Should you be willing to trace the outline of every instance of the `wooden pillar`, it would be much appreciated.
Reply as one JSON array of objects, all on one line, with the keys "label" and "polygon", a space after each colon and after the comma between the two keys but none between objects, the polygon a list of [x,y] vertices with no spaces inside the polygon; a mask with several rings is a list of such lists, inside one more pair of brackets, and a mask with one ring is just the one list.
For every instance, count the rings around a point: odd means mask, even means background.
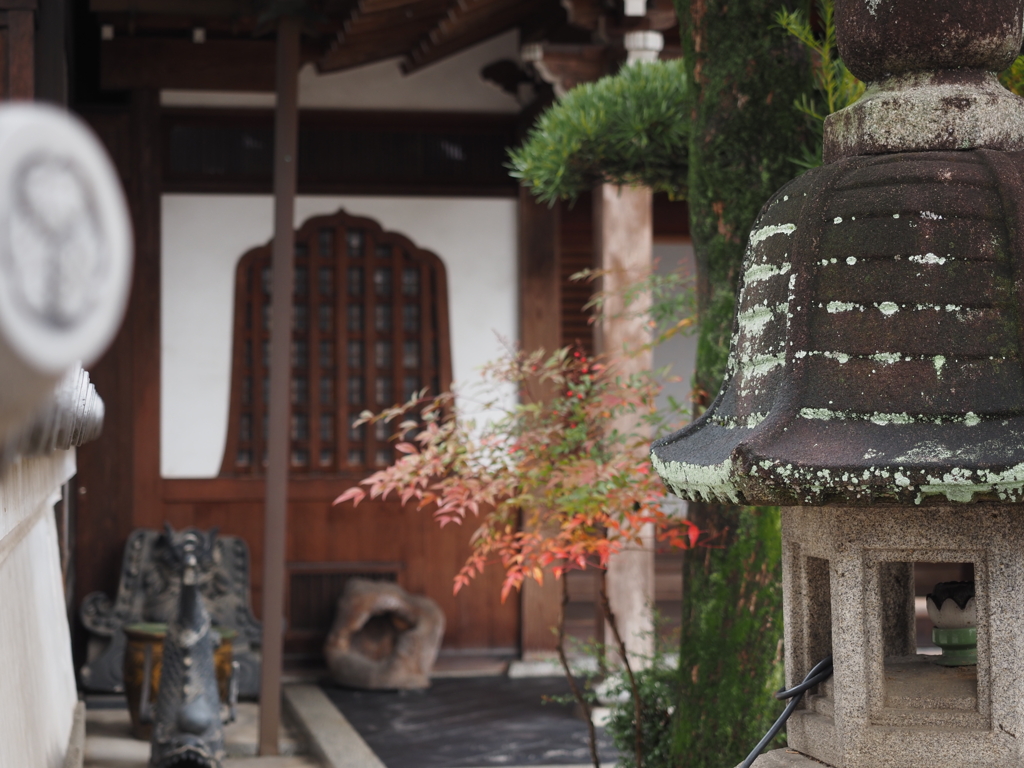
[{"label": "wooden pillar", "polygon": [[75,551],[75,581],[78,598],[98,589],[116,595],[124,543],[134,527],[159,527],[163,520],[160,492],[159,457],[160,435],[160,210],[161,174],[159,148],[160,108],[157,90],[133,91],[131,106],[125,113],[92,115],[90,121],[119,165],[118,169],[125,185],[134,235],[135,257],[130,298],[123,326],[105,355],[90,368],[90,375],[105,404],[104,428],[98,439],[78,449]]},{"label": "wooden pillar", "polygon": [[160,268],[161,212],[160,112],[159,93],[155,88],[133,92],[130,120],[132,141],[132,177],[128,185],[135,237],[136,258],[130,314],[125,324],[132,334],[132,384],[131,388],[133,447],[131,458],[133,465],[132,493],[133,527],[161,527],[164,521],[161,499],[160,468],[160,355],[161,291]]},{"label": "wooden pillar", "polygon": [[68,99],[67,44],[67,5],[65,0],[39,0],[36,24],[35,91],[36,98],[66,107]]},{"label": "wooden pillar", "polygon": [[[605,184],[594,190],[594,234],[599,266],[603,271],[602,288],[607,297],[596,340],[599,352],[620,358],[619,369],[625,374],[652,370],[652,350],[643,348],[651,340],[644,311],[646,298],[641,297],[625,308],[621,290],[649,276],[652,268],[653,244],[652,215],[652,192],[645,187],[618,187]],[[629,654],[649,655],[653,650],[653,626],[651,612],[654,601],[654,531],[644,531],[645,545],[628,547],[610,560],[606,578],[610,604]],[[637,424],[626,415],[616,427],[623,431],[637,431]],[[610,647],[614,647],[614,639],[606,629],[605,640]]]},{"label": "wooden pillar", "polygon": [[272,255],[272,296],[270,338],[270,399],[268,419],[268,461],[266,472],[262,612],[263,627],[259,743],[259,755],[277,755],[280,719],[285,565],[287,524],[292,328],[294,277],[294,203],[296,184],[298,117],[297,103],[300,23],[297,18],[281,17],[277,37],[275,138],[274,161],[275,228]]},{"label": "wooden pillar", "polygon": [[[521,187],[519,205],[519,263],[520,341],[523,351],[542,349],[549,353],[561,347],[560,224],[559,206],[551,207],[537,202],[529,190]],[[524,584],[521,595],[521,651],[524,658],[539,655],[548,655],[556,651],[557,640],[551,629],[558,624],[561,599],[561,584],[551,575],[541,586],[529,579]],[[546,393],[538,390],[537,397],[544,397]]]},{"label": "wooden pillar", "polygon": [[35,23],[36,3],[31,0],[22,3],[17,0],[0,0],[0,10],[3,14],[3,24],[6,28],[3,41],[6,52],[4,66],[6,71],[3,80],[4,98],[16,100],[32,100],[35,94]]}]

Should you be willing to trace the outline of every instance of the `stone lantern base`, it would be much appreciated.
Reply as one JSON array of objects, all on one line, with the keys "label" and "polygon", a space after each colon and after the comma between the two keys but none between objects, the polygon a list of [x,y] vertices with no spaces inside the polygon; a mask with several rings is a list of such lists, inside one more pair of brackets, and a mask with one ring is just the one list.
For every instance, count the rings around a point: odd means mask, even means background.
[{"label": "stone lantern base", "polygon": [[[787,687],[797,684],[815,663],[832,653],[835,676],[812,692],[787,723],[790,749],[837,768],[987,768],[1024,766],[1024,708],[1020,707],[1024,665],[1024,506],[976,504],[963,506],[787,508],[783,510],[783,565]],[[935,663],[933,656],[917,655],[915,635],[914,563],[971,563],[975,575],[977,612],[978,664],[949,668]],[[757,766],[798,765],[803,757],[784,750],[761,757]]]},{"label": "stone lantern base", "polygon": [[785,748],[770,751],[760,756],[753,764],[753,768],[808,768],[821,767],[821,763],[794,750]]}]

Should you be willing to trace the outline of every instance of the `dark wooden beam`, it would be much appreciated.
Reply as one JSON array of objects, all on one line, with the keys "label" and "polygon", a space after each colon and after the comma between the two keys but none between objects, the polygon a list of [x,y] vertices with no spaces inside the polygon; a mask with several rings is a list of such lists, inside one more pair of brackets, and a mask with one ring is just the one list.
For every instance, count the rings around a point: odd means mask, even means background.
[{"label": "dark wooden beam", "polygon": [[596,31],[602,18],[607,16],[608,10],[603,0],[562,0],[562,4],[566,10],[568,23],[579,28]]},{"label": "dark wooden beam", "polygon": [[241,17],[252,14],[251,4],[246,0],[90,0],[89,7],[93,13],[128,13],[134,15],[157,15],[206,17],[227,16]]},{"label": "dark wooden beam", "polygon": [[588,44],[584,45],[568,44],[537,43],[523,48],[523,58],[532,65],[543,80],[554,87],[556,94],[562,95],[580,83],[592,82],[610,73],[612,65],[612,53],[608,44]]},{"label": "dark wooden beam", "polygon": [[334,45],[317,60],[317,69],[321,72],[333,72],[364,65],[404,55],[415,40],[406,38],[390,38],[386,35],[376,40],[361,40],[358,44],[354,42]]},{"label": "dark wooden beam", "polygon": [[387,29],[394,30],[412,24],[419,24],[426,20],[435,25],[447,9],[450,0],[418,0],[396,7],[374,11],[365,10],[365,3],[360,3],[344,25],[344,33],[338,37],[343,40],[357,37],[363,33]]},{"label": "dark wooden beam", "polygon": [[142,38],[125,38],[102,42],[101,48],[101,88],[113,90],[130,90],[140,88],[251,91],[274,91],[274,43],[263,41],[215,41],[199,44],[184,40]]},{"label": "dark wooden beam", "polygon": [[368,13],[375,13],[401,7],[408,6],[411,2],[415,2],[418,0],[361,0],[359,4],[362,11]]},{"label": "dark wooden beam", "polygon": [[[80,447],[77,452],[77,495],[74,548],[76,602],[94,590],[116,595],[124,543],[133,528],[134,462],[134,380],[133,369],[135,325],[143,320],[140,311],[148,301],[158,296],[158,287],[151,284],[153,271],[136,263],[125,321],[107,352],[90,367],[90,376],[105,405],[104,428],[98,439]],[[131,191],[135,169],[132,124],[129,113],[105,111],[82,115],[111,154],[123,183]],[[129,193],[128,198],[138,254],[140,240],[146,239],[139,228],[142,217],[138,201]]]},{"label": "dark wooden beam", "polygon": [[103,110],[84,115],[111,154],[126,190],[134,236],[135,256],[130,297],[124,321],[111,347],[90,369],[90,375],[105,404],[104,428],[98,439],[78,449],[77,497],[75,546],[76,602],[95,589],[116,595],[124,543],[133,528],[161,526],[163,519],[159,465],[160,419],[160,209],[161,180],[159,150],[160,113],[158,93],[154,90],[133,92],[130,110]]},{"label": "dark wooden beam", "polygon": [[560,206],[551,207],[537,201],[527,188],[519,187],[519,237],[518,242],[520,343],[523,350],[529,352],[542,348],[549,353],[561,347],[560,242]]},{"label": "dark wooden beam", "polygon": [[5,95],[7,99],[32,100],[35,94],[35,61],[34,48],[35,26],[35,10],[8,10],[6,14],[7,36],[7,89]]},{"label": "dark wooden beam", "polygon": [[403,73],[409,74],[482,41],[515,27],[531,14],[550,4],[550,0],[478,0],[450,10],[448,16],[443,20],[411,50],[402,64]]},{"label": "dark wooden beam", "polygon": [[344,41],[338,45],[342,49],[347,46],[355,48],[364,48],[382,45],[389,47],[395,47],[390,43],[400,44],[406,51],[412,46],[427,32],[436,25],[437,15],[418,19],[410,23],[390,25],[368,25],[345,36]]},{"label": "dark wooden beam", "polygon": [[621,35],[628,31],[649,30],[674,30],[679,27],[673,0],[650,0],[645,16],[629,17],[621,15],[609,20],[607,27],[607,34],[613,38]]},{"label": "dark wooden beam", "polygon": [[68,98],[68,24],[69,4],[64,0],[42,0],[37,13],[36,24],[35,88],[37,99],[60,105],[66,106]]},{"label": "dark wooden beam", "polygon": [[134,304],[126,321],[133,335],[132,373],[133,449],[130,460],[134,463],[133,482],[133,518],[137,526],[160,527],[163,521],[160,511],[161,482],[160,471],[160,313],[161,207],[162,177],[160,143],[160,115],[159,92],[153,88],[133,92],[130,118],[132,135],[133,173],[128,189],[135,231],[135,287],[132,298]]},{"label": "dark wooden beam", "polygon": [[316,63],[319,72],[339,71],[403,55],[428,30],[433,27],[449,0],[389,0],[385,3],[378,0],[359,0],[353,6],[336,37],[327,44],[326,51],[319,56]]}]

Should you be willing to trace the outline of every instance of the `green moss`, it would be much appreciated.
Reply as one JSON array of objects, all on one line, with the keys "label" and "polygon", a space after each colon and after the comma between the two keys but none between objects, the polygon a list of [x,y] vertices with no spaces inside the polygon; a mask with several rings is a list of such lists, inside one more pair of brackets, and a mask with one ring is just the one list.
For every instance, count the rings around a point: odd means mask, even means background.
[{"label": "green moss", "polygon": [[691,117],[688,178],[691,230],[697,255],[703,297],[697,363],[697,387],[713,398],[724,374],[722,346],[727,348],[732,326],[732,308],[727,297],[735,295],[747,235],[760,208],[776,189],[795,174],[791,158],[799,154],[808,132],[804,116],[793,107],[794,101],[811,88],[810,73],[798,43],[774,23],[775,13],[788,6],[777,0],[755,0],[694,2],[679,0],[677,6],[681,20],[685,59],[691,63],[692,84],[687,94]]},{"label": "green moss", "polygon": [[[691,82],[687,94],[690,118],[688,192],[692,235],[697,261],[699,328],[695,385],[698,412],[709,405],[726,374],[737,287],[748,234],[761,207],[798,170],[791,161],[815,138],[794,103],[813,91],[812,74],[800,44],[776,24],[776,13],[792,6],[780,0],[677,0],[684,59],[689,64]],[[690,503],[691,520],[716,537],[711,546],[686,554],[681,652],[682,684],[675,736],[676,764],[685,768],[719,768],[739,763],[768,728],[781,706],[770,695],[782,683],[781,548],[777,509]]]},{"label": "green moss", "polygon": [[716,523],[717,546],[699,551],[697,561],[689,564],[685,591],[680,669],[681,684],[674,745],[677,766],[717,768],[739,764],[781,711],[783,705],[771,696],[783,683],[782,647],[781,544],[780,518],[778,508],[748,508],[714,505],[719,512],[705,521]]},{"label": "green moss", "polygon": [[727,371],[728,359],[736,301],[735,293],[727,287],[720,287],[715,292],[702,313],[698,332],[697,353],[697,384],[702,393],[707,395],[707,402],[713,399]]}]

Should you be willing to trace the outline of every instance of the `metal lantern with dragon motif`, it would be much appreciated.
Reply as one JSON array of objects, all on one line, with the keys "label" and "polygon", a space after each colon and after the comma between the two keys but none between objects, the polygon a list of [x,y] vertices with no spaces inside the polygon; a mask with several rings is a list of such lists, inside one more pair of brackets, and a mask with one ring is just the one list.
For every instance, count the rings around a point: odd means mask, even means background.
[{"label": "metal lantern with dragon motif", "polygon": [[[768,752],[757,765],[815,765],[811,758],[839,768],[1024,766],[1024,599],[1024,348],[1024,101],[1004,89],[994,76],[1021,52],[1024,0],[836,0],[840,54],[853,73],[869,84],[863,99],[825,122],[825,165],[790,182],[768,202],[750,234],[727,376],[722,392],[700,420],[653,446],[654,465],[672,491],[686,499],[782,505],[786,680],[793,686],[823,657],[834,656],[834,677],[816,688],[789,721],[788,742],[796,753]],[[959,564],[973,572],[973,588],[955,598],[974,646],[941,656],[919,654],[915,636],[914,563]],[[948,615],[936,589],[934,617]]]}]

